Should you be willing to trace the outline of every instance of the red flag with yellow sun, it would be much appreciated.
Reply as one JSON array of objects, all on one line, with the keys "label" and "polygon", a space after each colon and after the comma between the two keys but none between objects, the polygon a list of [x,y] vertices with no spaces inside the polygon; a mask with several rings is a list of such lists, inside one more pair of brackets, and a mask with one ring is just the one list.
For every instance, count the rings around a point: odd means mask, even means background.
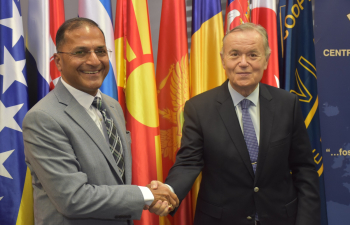
[{"label": "red flag with yellow sun", "polygon": [[[153,180],[163,180],[160,141],[160,137],[158,113],[157,96],[154,66],[150,32],[148,6],[147,0],[119,0],[117,7],[117,14],[115,34],[118,74],[118,92],[119,100],[124,109],[127,130],[131,131],[131,136],[132,142],[131,146],[132,156],[132,184],[143,186],[147,185]],[[160,216],[144,211],[140,221],[134,221],[135,225],[159,225]]]}]

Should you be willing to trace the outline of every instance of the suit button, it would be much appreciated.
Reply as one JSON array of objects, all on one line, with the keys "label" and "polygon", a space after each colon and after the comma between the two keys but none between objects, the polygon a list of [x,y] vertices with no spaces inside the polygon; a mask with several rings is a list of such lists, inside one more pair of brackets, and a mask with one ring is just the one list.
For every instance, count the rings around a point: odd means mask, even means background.
[{"label": "suit button", "polygon": [[248,220],[252,220],[252,217],[250,216],[247,217]]},{"label": "suit button", "polygon": [[259,190],[258,186],[257,188],[256,186],[254,189],[254,192],[258,192]]}]

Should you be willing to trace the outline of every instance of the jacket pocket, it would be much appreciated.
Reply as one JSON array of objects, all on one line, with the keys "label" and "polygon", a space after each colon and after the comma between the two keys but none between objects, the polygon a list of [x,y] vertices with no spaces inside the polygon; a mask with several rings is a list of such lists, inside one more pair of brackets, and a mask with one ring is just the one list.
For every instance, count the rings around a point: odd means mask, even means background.
[{"label": "jacket pocket", "polygon": [[222,215],[222,207],[219,207],[211,204],[199,198],[197,200],[197,206],[198,210],[202,211],[204,213],[215,218],[220,219]]},{"label": "jacket pocket", "polygon": [[291,140],[290,134],[289,134],[283,138],[279,139],[280,140],[270,142],[270,143],[269,147],[271,148],[280,146],[285,144],[289,144],[290,142],[290,138]]},{"label": "jacket pocket", "polygon": [[290,202],[289,203],[285,205],[287,214],[288,217],[292,217],[295,216],[296,212],[297,214],[297,209],[298,199],[296,198]]}]

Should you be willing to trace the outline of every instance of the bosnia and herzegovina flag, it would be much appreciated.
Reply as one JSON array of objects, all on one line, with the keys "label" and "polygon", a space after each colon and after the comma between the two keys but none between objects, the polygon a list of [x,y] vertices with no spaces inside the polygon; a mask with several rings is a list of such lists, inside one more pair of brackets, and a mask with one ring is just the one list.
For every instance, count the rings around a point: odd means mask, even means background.
[{"label": "bosnia and herzegovina flag", "polygon": [[33,214],[33,202],[30,172],[25,163],[24,149],[22,133],[22,121],[29,107],[28,100],[28,90],[26,68],[25,50],[20,2],[11,0],[1,0],[0,3],[0,144],[0,224],[13,225],[30,225],[34,223]]},{"label": "bosnia and herzegovina flag", "polygon": [[[224,71],[221,60],[220,53],[222,46],[222,40],[224,35],[223,28],[223,22],[221,8],[221,0],[192,0],[192,32],[191,45],[190,68],[190,97],[191,97],[221,85],[226,79],[225,71]],[[201,179],[201,175],[199,175],[194,184],[192,190],[192,198],[193,212],[195,211],[197,198]]]},{"label": "bosnia and herzegovina flag", "polygon": [[[114,39],[113,20],[110,0],[88,0],[90,1],[83,0],[79,0],[79,16],[82,17],[88,18],[96,22],[104,33],[107,49],[114,52],[115,48],[114,43]],[[110,69],[100,89],[103,93],[108,95],[118,100],[118,94],[116,80],[116,67],[115,54],[113,53],[109,55]]]},{"label": "bosnia and herzegovina flag", "polygon": [[327,216],[325,195],[324,188],[323,165],[320,130],[319,119],[317,81],[313,30],[312,5],[311,1],[304,1],[301,6],[303,9],[299,11],[298,17],[296,17],[294,11],[292,13],[292,8],[299,3],[297,0],[279,0],[278,24],[279,32],[278,32],[280,55],[280,73],[284,80],[282,84],[286,90],[298,95],[310,140],[312,149],[310,149],[314,155],[314,159],[319,176],[320,185],[321,207],[321,225],[327,225]]},{"label": "bosnia and herzegovina flag", "polygon": [[[183,112],[185,103],[189,98],[188,44],[187,39],[186,12],[186,8],[185,1],[163,0],[160,26],[158,50],[156,82],[157,86],[161,143],[162,155],[162,167],[164,178],[166,178],[170,169],[173,165],[175,161],[177,152],[180,148],[182,133],[182,126],[184,121]],[[166,225],[188,225],[193,224],[191,197],[191,191],[182,202],[177,212],[173,217],[169,215],[164,219],[167,220]]]}]

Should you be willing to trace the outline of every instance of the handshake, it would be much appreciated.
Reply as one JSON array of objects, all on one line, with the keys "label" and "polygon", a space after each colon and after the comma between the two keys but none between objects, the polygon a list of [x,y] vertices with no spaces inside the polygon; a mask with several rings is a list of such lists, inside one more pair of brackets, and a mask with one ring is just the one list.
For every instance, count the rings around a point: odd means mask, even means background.
[{"label": "handshake", "polygon": [[159,181],[153,181],[145,187],[149,188],[152,193],[154,197],[154,200],[150,206],[145,205],[144,209],[147,210],[147,208],[150,212],[160,216],[166,216],[177,207],[179,206],[179,200],[176,194],[172,192],[168,186]]}]

